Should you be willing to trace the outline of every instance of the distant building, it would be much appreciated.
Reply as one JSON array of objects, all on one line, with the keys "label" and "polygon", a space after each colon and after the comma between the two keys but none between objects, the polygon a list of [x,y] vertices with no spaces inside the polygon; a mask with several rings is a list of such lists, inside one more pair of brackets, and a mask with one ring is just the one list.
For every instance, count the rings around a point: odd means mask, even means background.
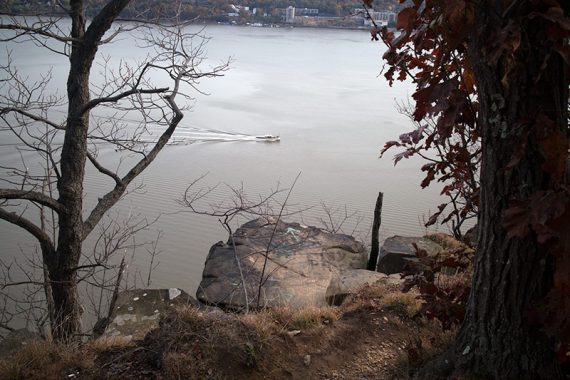
[{"label": "distant building", "polygon": [[285,18],[285,22],[288,23],[293,23],[295,18],[295,8],[291,6],[290,5],[287,9],[286,7]]},{"label": "distant building", "polygon": [[396,21],[396,13],[388,11],[377,12],[375,11],[369,10],[368,13],[370,15],[370,19],[364,12],[365,20],[364,24],[368,26],[372,25],[373,23],[379,26],[386,26],[389,24],[394,24]]},{"label": "distant building", "polygon": [[319,14],[319,10],[318,9],[304,8],[295,8],[295,15],[298,16],[316,16]]},{"label": "distant building", "polygon": [[382,21],[383,23],[385,22],[386,24],[391,23],[395,23],[396,19],[396,13],[387,11],[383,12],[377,12],[378,14],[376,20]]}]

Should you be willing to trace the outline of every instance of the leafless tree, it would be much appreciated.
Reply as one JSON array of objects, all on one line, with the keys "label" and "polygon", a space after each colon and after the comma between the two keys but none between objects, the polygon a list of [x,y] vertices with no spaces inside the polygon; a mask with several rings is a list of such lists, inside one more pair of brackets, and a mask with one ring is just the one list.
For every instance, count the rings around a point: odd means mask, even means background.
[{"label": "leafless tree", "polygon": [[[41,261],[46,273],[46,294],[54,303],[49,317],[52,336],[57,340],[69,340],[81,334],[81,315],[77,285],[86,264],[96,267],[102,263],[82,264],[82,246],[107,212],[122,198],[133,181],[148,167],[167,144],[183,117],[184,104],[191,104],[191,93],[197,89],[200,79],[219,76],[228,68],[228,61],[203,69],[205,39],[175,20],[138,23],[120,22],[119,16],[131,0],[109,0],[93,18],[85,17],[86,0],[71,0],[58,8],[62,16],[42,15],[21,17],[3,16],[0,25],[0,40],[5,43],[31,43],[48,53],[67,56],[69,66],[65,95],[51,94],[49,90],[52,73],[48,72],[33,80],[20,75],[17,62],[9,54],[7,61],[0,64],[0,135],[12,137],[22,153],[21,165],[3,165],[2,186],[0,190],[0,218],[24,229],[36,238],[41,249]],[[111,43],[123,32],[134,32],[139,46],[147,52],[146,59],[134,65],[123,60],[114,68],[110,59],[97,56],[101,45]],[[84,201],[84,184],[86,168],[89,164],[112,183],[112,189],[98,197],[93,207],[88,210]],[[130,154],[120,168],[112,169],[100,161],[99,150],[102,144],[112,144],[120,154]],[[93,84],[91,78],[96,69],[104,80],[101,84]]]}]

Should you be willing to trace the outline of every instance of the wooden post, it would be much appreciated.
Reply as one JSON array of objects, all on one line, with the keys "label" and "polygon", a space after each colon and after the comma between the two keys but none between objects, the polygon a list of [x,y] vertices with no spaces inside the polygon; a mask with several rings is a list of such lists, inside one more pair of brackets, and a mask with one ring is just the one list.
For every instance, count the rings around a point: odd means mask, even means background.
[{"label": "wooden post", "polygon": [[381,223],[381,215],[383,203],[383,193],[379,192],[374,211],[374,216],[372,229],[372,233],[371,250],[369,260],[367,265],[367,269],[372,271],[376,271],[376,267],[379,253],[379,231]]}]

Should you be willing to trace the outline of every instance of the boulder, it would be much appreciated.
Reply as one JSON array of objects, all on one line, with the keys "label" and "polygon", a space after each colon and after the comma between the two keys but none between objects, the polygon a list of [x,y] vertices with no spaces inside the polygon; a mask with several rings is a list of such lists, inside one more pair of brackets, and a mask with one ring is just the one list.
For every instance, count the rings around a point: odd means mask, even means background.
[{"label": "boulder", "polygon": [[190,305],[199,306],[198,302],[183,290],[176,288],[168,289],[139,289],[129,290],[119,293],[116,303],[111,315],[110,320],[105,329],[104,336],[109,337],[120,336],[124,337],[141,338],[150,330],[158,326],[158,318],[177,306]]},{"label": "boulder", "polygon": [[383,245],[380,250],[379,258],[377,266],[377,271],[382,273],[389,274],[400,273],[404,271],[406,266],[409,262],[417,262],[416,252],[413,244],[415,243],[420,249],[424,249],[430,256],[434,256],[444,250],[440,245],[429,239],[424,237],[412,237],[394,236],[385,240]]},{"label": "boulder", "polygon": [[463,242],[469,246],[471,247],[475,247],[477,243],[478,226],[477,224],[471,228],[464,234],[463,238]]},{"label": "boulder", "polygon": [[375,272],[363,269],[357,269],[355,270],[349,270],[332,279],[326,291],[326,299],[328,304],[337,306],[342,304],[342,303],[347,296],[353,294],[366,285],[371,285],[380,281],[386,284],[393,285],[399,285],[404,283],[399,274],[388,275],[383,273]]},{"label": "boulder", "polygon": [[[197,299],[204,303],[230,309],[242,309],[246,305],[245,288],[247,292],[247,300],[250,306],[257,306],[257,297],[262,271],[263,275],[259,305],[263,307],[288,306],[292,307],[321,306],[326,305],[326,291],[332,278],[349,269],[366,268],[367,251],[363,245],[350,236],[342,234],[332,234],[315,227],[304,226],[297,223],[278,222],[273,218],[259,218],[243,225],[237,230],[226,244],[220,242],[212,246],[206,260],[201,283],[197,292]],[[244,284],[241,279],[240,268],[243,274]],[[236,256],[239,261],[240,266],[237,265]]]}]

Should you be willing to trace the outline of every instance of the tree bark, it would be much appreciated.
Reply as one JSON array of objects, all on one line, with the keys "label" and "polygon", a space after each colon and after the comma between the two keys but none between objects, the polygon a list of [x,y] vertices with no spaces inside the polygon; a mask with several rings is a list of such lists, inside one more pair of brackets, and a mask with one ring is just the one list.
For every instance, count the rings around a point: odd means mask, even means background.
[{"label": "tree bark", "polygon": [[[61,156],[61,177],[58,182],[59,201],[63,206],[59,216],[59,231],[57,248],[55,260],[48,263],[52,295],[55,307],[54,318],[51,322],[52,334],[57,341],[64,341],[72,339],[81,329],[81,316],[77,293],[75,268],[78,264],[81,252],[83,234],[82,230],[83,190],[87,145],[87,135],[89,123],[88,114],[81,114],[80,111],[89,100],[89,73],[92,61],[88,62],[85,51],[86,48],[82,42],[73,42],[70,58],[70,68],[67,85],[68,107],[68,115],[64,140]],[[72,1],[70,5],[72,22],[72,37],[79,41],[83,40],[85,33],[85,22],[83,5],[81,1]]]},{"label": "tree bark", "polygon": [[528,318],[530,312],[542,302],[553,285],[554,262],[548,246],[539,244],[533,231],[523,237],[508,237],[503,221],[504,213],[514,199],[525,199],[538,191],[553,189],[555,178],[543,169],[544,159],[542,141],[546,134],[559,133],[567,137],[567,108],[568,92],[564,62],[559,55],[553,54],[546,35],[546,23],[541,20],[526,21],[523,16],[532,12],[530,2],[523,1],[516,11],[521,20],[521,45],[513,54],[505,53],[495,61],[491,59],[487,47],[494,36],[489,31],[488,25],[504,26],[509,21],[501,17],[504,13],[503,2],[478,1],[475,18],[479,24],[471,37],[468,54],[475,73],[480,104],[479,119],[482,141],[481,195],[477,249],[473,285],[464,323],[459,333],[455,349],[457,374],[473,373],[484,378],[509,379],[554,379],[562,377],[554,356],[553,340],[547,337],[539,325]]},{"label": "tree bark", "polygon": [[77,277],[75,269],[79,263],[84,236],[83,229],[83,185],[87,152],[87,141],[89,129],[89,112],[85,112],[86,106],[90,102],[89,85],[90,71],[102,37],[123,8],[128,4],[129,0],[112,0],[105,7],[93,20],[87,30],[84,13],[84,5],[82,0],[71,0],[70,5],[70,14],[72,22],[71,36],[74,40],[70,56],[70,69],[67,83],[68,113],[64,141],[61,153],[61,176],[58,182],[59,202],[62,206],[59,216],[59,231],[57,248],[54,259],[49,261],[47,267],[50,278],[51,290],[55,308],[51,326],[54,339],[64,341],[75,339],[81,331],[81,309],[77,292]]}]

